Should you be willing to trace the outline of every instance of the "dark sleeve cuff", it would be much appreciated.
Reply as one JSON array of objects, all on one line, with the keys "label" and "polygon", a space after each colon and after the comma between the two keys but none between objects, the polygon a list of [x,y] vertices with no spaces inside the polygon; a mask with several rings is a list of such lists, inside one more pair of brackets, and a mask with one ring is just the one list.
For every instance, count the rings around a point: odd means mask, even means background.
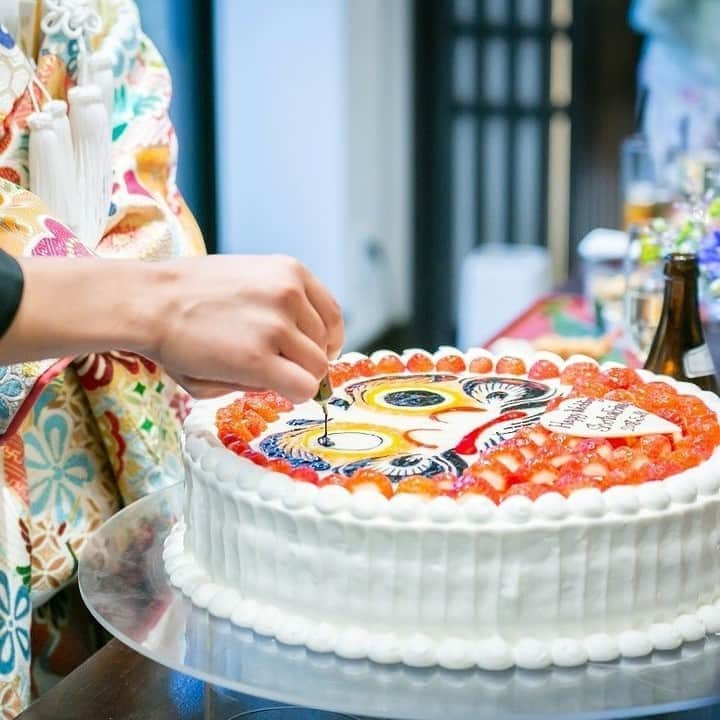
[{"label": "dark sleeve cuff", "polygon": [[0,339],[13,322],[21,301],[24,283],[23,273],[17,261],[11,256],[0,249]]}]

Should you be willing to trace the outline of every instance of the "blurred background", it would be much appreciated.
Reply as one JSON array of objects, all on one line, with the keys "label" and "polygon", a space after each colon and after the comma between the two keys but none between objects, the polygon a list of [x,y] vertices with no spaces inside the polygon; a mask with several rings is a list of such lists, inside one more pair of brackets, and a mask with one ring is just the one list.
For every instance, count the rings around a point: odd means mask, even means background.
[{"label": "blurred background", "polygon": [[[535,299],[579,276],[578,242],[595,228],[623,228],[622,143],[640,132],[647,103],[638,98],[638,67],[645,28],[637,12],[646,11],[621,0],[181,0],[139,0],[145,28],[168,61],[174,84],[173,116],[180,142],[179,185],[203,230],[210,252],[284,253],[298,256],[331,287],[346,311],[347,348],[483,344]],[[677,5],[670,0],[635,5]]]}]

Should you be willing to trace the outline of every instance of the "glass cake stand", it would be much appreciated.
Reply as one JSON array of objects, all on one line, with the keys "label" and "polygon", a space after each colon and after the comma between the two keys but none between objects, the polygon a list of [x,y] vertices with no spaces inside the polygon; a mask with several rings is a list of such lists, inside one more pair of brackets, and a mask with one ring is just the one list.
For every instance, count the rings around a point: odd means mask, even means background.
[{"label": "glass cake stand", "polygon": [[400,665],[384,666],[368,661],[348,661],[331,654],[317,654],[300,647],[290,647],[219,620],[198,609],[167,582],[161,555],[164,539],[182,510],[183,489],[181,483],[135,502],[104,524],[84,550],[79,568],[79,584],[85,602],[96,619],[119,640],[150,659],[219,688],[289,704],[367,717],[413,720],[503,720],[575,718],[585,720],[638,717],[701,708],[720,702],[720,637],[710,637],[672,652],[657,653],[643,660],[588,665],[582,668],[495,672],[413,669]]}]

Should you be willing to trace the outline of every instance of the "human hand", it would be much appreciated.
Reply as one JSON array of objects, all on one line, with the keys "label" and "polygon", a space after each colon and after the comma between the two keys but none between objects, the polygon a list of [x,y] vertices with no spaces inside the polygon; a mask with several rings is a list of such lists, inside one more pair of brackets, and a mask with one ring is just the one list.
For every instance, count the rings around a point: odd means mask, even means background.
[{"label": "human hand", "polygon": [[320,282],[297,260],[280,256],[212,256],[156,262],[86,258],[20,258],[25,285],[19,310],[0,344],[0,365],[124,349],[155,359],[195,397],[204,398],[239,389],[273,389],[297,403],[312,398],[328,368],[328,359],[336,355],[344,341],[341,309]]},{"label": "human hand", "polygon": [[147,290],[146,300],[156,308],[155,325],[149,335],[149,346],[136,349],[159,362],[165,370],[194,396],[200,398],[214,396],[238,389],[274,389],[295,402],[308,401],[317,391],[318,383],[328,371],[328,359],[339,353],[343,340],[342,315],[339,306],[318,280],[299,261],[283,256],[212,256],[153,263],[157,279]]}]

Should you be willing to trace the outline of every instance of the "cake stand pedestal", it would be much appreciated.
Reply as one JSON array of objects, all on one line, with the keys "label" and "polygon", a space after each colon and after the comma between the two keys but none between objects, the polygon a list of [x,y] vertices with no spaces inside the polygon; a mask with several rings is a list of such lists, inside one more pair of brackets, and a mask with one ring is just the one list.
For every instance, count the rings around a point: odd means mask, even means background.
[{"label": "cake stand pedestal", "polygon": [[[83,552],[79,572],[79,585],[86,604],[98,621],[113,635],[139,653],[163,665],[207,682],[206,718],[227,720],[240,715],[263,720],[359,716],[400,720],[556,720],[563,718],[594,720],[650,716],[698,709],[698,717],[714,717],[710,706],[720,702],[720,637],[710,637],[672,652],[657,653],[646,659],[536,672],[517,670],[496,673],[477,671],[449,671],[437,668],[414,669],[399,665],[385,666],[366,661],[348,661],[331,654],[312,653],[303,647],[289,647],[217,619],[196,608],[167,581],[162,560],[163,543],[176,519],[182,514],[183,488],[179,484],[135,502],[102,525]],[[314,708],[338,714],[311,713],[287,707],[272,711],[252,698],[263,698],[276,704]]]}]

